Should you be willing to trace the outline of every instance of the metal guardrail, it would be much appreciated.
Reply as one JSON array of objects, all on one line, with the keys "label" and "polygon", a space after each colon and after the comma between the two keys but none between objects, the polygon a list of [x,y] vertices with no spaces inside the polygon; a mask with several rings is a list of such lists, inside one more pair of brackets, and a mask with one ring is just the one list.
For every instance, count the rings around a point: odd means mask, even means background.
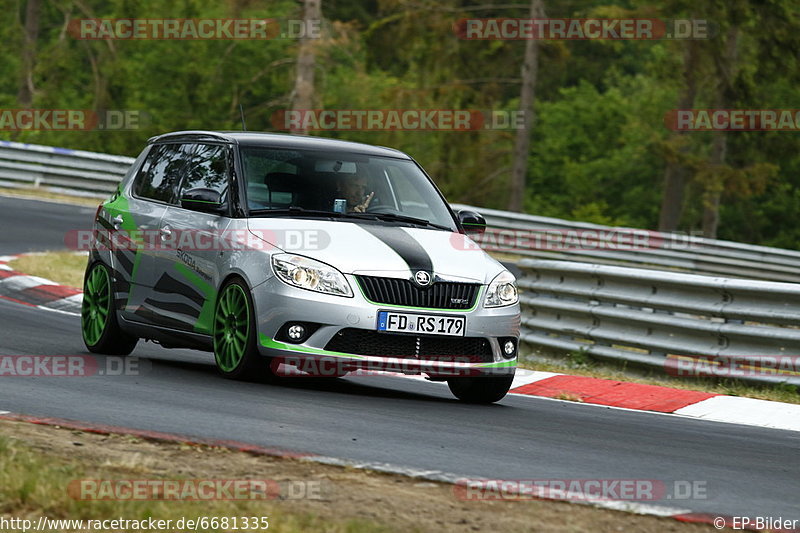
[{"label": "metal guardrail", "polygon": [[[679,361],[690,361],[685,356],[704,356],[718,362],[733,360],[738,365],[759,366],[783,356],[784,363],[800,360],[800,284],[742,280],[561,261],[523,260],[517,264],[525,275],[519,280],[523,313],[521,341],[526,344],[569,351],[584,350],[596,357],[676,371]],[[785,382],[800,385],[800,378],[794,366],[794,374],[758,375],[766,373],[759,370],[734,371],[728,376],[750,381]],[[719,375],[726,375],[724,366],[718,369]]]},{"label": "metal guardrail", "polygon": [[[496,249],[527,258],[573,261],[710,275],[800,283],[800,251],[790,250],[631,228],[616,227],[480,208],[454,203],[453,209],[473,209],[485,216],[490,233],[487,240],[496,239],[498,244],[483,242],[484,248]],[[614,234],[641,237],[626,245],[618,246]],[[555,234],[559,241],[548,240],[547,236]],[[570,237],[578,246],[568,245]]]},{"label": "metal guardrail", "polygon": [[[546,245],[536,246],[537,241],[530,238],[509,252],[522,257],[555,260],[565,260],[644,268],[777,281],[800,282],[800,251],[786,250],[725,241],[682,236],[636,229],[613,227],[453,204],[456,209],[470,208],[482,212],[495,235],[501,235],[503,231],[528,234],[558,232],[567,237],[573,232],[584,244],[586,235],[593,234],[596,238],[588,240],[588,246],[567,247]],[[0,180],[37,186],[58,187],[102,195],[112,192],[133,162],[134,158],[46,146],[0,141]],[[611,235],[620,232],[641,236],[649,245],[638,247],[604,247],[602,234]]]},{"label": "metal guardrail", "polygon": [[[796,251],[625,228],[619,228],[453,204],[454,209],[474,209],[484,214],[491,232],[530,235],[554,233],[577,236],[580,247],[537,245],[542,242],[529,238],[508,252],[525,258],[517,263],[523,274],[521,278],[522,343],[568,351],[584,350],[598,357],[662,368],[677,361],[674,356],[734,357],[757,364],[759,356],[800,356],[800,285],[786,282],[800,282],[800,252]],[[0,141],[0,180],[39,186],[59,187],[89,194],[110,194],[133,163],[133,158],[37,145]],[[657,246],[632,247],[609,246],[615,232],[628,232]],[[800,385],[797,376],[747,377],[757,381],[785,381]]]},{"label": "metal guardrail", "polygon": [[66,149],[39,145],[0,141],[0,180],[15,184],[56,187],[101,195],[106,195],[114,190],[135,159],[129,157]]}]

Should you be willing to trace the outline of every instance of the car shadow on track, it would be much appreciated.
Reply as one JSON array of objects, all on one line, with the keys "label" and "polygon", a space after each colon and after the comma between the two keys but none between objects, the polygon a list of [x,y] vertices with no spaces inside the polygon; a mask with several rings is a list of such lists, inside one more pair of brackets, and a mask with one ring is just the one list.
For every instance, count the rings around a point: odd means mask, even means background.
[{"label": "car shadow on track", "polygon": [[[460,403],[454,398],[444,397],[433,394],[434,390],[429,394],[397,388],[420,382],[389,376],[372,376],[368,378],[382,381],[386,385],[374,384],[365,384],[352,378],[282,377],[249,381],[248,384],[299,390],[307,390],[376,398],[393,399],[420,400],[432,402]],[[197,361],[182,361],[167,359],[149,359],[152,365],[151,372],[159,373],[159,368],[186,371],[217,379],[222,383],[236,383],[241,387],[241,382],[228,381],[220,376],[213,365]],[[423,383],[427,387],[444,387],[443,391],[447,390],[445,386],[431,383]],[[396,385],[390,384],[389,380],[393,381]],[[362,380],[367,378],[361,377],[356,379]]]}]

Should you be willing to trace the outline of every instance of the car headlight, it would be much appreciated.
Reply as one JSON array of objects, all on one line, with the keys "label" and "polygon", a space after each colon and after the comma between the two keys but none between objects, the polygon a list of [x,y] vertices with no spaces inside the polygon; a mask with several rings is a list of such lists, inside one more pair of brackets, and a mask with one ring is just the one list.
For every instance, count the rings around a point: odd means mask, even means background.
[{"label": "car headlight", "polygon": [[518,293],[515,282],[515,278],[509,271],[504,271],[496,276],[490,284],[488,288],[484,306],[487,307],[499,307],[512,305],[518,302]]},{"label": "car headlight", "polygon": [[271,260],[273,270],[280,280],[292,286],[322,293],[348,297],[353,297],[352,289],[342,273],[327,264],[302,256],[282,253],[272,255]]}]

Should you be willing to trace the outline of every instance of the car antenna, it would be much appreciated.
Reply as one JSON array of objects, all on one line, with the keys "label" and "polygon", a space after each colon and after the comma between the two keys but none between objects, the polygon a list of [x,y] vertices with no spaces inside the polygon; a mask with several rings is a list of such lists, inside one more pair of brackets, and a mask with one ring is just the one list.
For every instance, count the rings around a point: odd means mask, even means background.
[{"label": "car antenna", "polygon": [[242,104],[240,102],[239,106],[241,119],[242,123],[242,127],[243,131],[247,131],[245,120],[245,116],[243,110]]}]

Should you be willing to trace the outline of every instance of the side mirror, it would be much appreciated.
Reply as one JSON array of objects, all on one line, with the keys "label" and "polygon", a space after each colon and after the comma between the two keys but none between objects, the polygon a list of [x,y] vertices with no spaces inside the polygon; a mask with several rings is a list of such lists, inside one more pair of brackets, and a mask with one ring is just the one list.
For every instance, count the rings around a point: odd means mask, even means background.
[{"label": "side mirror", "polygon": [[211,213],[217,213],[221,210],[223,202],[221,194],[213,189],[203,188],[196,188],[185,191],[180,198],[180,204],[182,208],[197,211]]},{"label": "side mirror", "polygon": [[476,235],[478,236],[483,235],[486,229],[486,220],[482,215],[474,211],[466,210],[458,211],[458,218],[460,223],[464,229],[465,233],[469,235]]}]

